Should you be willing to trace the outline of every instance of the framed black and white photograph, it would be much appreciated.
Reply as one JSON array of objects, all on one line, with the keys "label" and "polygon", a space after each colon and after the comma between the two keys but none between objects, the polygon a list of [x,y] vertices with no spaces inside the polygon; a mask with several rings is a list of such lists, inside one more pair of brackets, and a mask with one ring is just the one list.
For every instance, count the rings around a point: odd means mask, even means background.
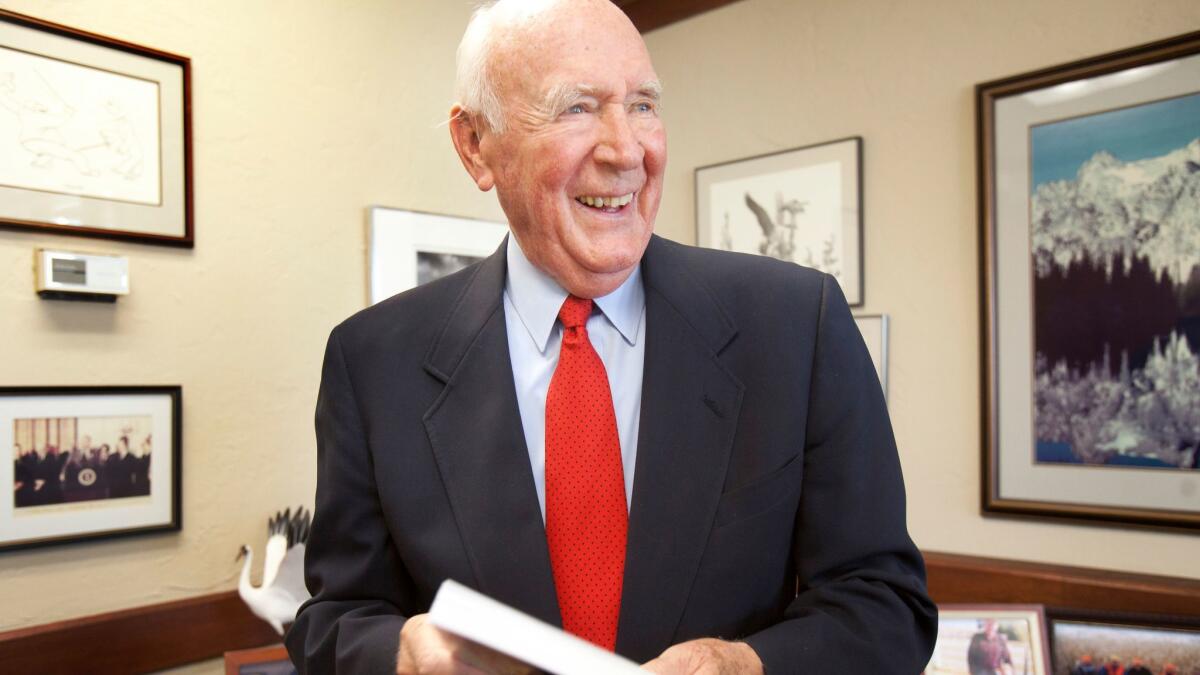
[{"label": "framed black and white photograph", "polygon": [[889,317],[885,314],[863,314],[854,316],[855,321],[863,336],[866,346],[876,370],[886,400],[888,389],[888,337]]},{"label": "framed black and white photograph", "polygon": [[1137,524],[1200,528],[1200,32],[977,86],[982,274],[984,466],[983,508],[990,512],[1114,521]]},{"label": "framed black and white photograph", "polygon": [[495,252],[508,231],[507,226],[493,222],[384,207],[371,207],[369,215],[369,304],[374,304],[398,293],[455,272],[481,260]]},{"label": "framed black and white photograph", "polygon": [[852,307],[863,305],[862,184],[862,138],[855,137],[702,167],[695,171],[697,239],[700,246],[764,255],[817,269],[835,276]]},{"label": "framed black and white photograph", "polygon": [[1044,610],[1041,605],[938,605],[938,633],[934,651],[923,675],[973,675],[977,673],[1002,673],[1008,675],[1050,675],[1048,639]]},{"label": "framed black and white photograph", "polygon": [[0,481],[13,496],[0,502],[0,550],[124,535],[181,529],[181,388],[177,386],[107,386],[103,387],[0,387],[0,444],[12,449],[11,460],[0,465]]},{"label": "framed black and white photograph", "polygon": [[189,59],[0,9],[0,226],[189,247],[193,245]]},{"label": "framed black and white photograph", "polygon": [[1126,675],[1192,675],[1200,671],[1200,627],[1187,628],[1094,621],[1061,620],[1056,618],[1051,620],[1054,675],[1104,675],[1108,673],[1122,673]]}]

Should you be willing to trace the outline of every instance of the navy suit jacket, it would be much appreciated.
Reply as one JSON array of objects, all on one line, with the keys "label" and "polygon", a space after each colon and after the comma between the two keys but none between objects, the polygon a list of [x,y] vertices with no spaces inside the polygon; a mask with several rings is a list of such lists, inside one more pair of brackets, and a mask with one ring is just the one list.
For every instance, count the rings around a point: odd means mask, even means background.
[{"label": "navy suit jacket", "polygon": [[[837,284],[829,275],[765,258],[682,246],[654,236],[641,262],[646,296],[645,359],[639,435],[616,652],[642,663],[674,643],[705,636],[746,639],[763,661],[768,672],[918,673],[926,664],[936,633],[936,611],[925,593],[923,561],[906,532],[904,486],[885,403],[868,353]],[[441,581],[450,577],[548,622],[561,625],[545,535],[519,415],[508,351],[502,297],[506,268],[503,244],[495,254],[466,270],[406,292],[356,314],[331,332],[316,412],[319,468],[315,514],[306,555],[307,580],[314,597],[302,607],[285,641],[301,673],[394,673],[399,631],[407,616],[427,611]]]}]

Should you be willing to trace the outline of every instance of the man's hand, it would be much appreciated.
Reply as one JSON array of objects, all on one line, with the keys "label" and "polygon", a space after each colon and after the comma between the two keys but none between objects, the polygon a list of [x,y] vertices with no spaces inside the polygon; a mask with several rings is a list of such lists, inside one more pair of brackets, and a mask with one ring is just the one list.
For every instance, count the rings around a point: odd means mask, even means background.
[{"label": "man's hand", "polygon": [[485,647],[443,631],[428,623],[426,613],[408,618],[400,632],[400,644],[397,665],[397,675],[530,675],[536,672],[533,668]]},{"label": "man's hand", "polygon": [[670,647],[657,658],[643,665],[643,669],[663,675],[763,675],[763,664],[754,650],[744,642],[731,642],[709,638],[704,638],[686,642]]}]

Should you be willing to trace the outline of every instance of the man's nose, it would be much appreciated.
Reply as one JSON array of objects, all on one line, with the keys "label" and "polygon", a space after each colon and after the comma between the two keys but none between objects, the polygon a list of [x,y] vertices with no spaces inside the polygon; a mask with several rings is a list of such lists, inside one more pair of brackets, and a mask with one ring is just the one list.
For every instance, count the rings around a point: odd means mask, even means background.
[{"label": "man's nose", "polygon": [[641,166],[644,155],[644,150],[632,126],[628,113],[623,109],[615,107],[603,115],[601,137],[595,150],[595,157],[598,162],[610,165],[619,170],[632,170]]}]

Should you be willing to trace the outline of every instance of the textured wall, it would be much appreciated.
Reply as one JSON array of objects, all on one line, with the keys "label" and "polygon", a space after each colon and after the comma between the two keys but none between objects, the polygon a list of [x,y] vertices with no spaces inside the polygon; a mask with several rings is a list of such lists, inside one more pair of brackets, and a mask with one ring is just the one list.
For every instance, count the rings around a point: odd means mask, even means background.
[{"label": "textured wall", "polygon": [[[365,207],[376,203],[489,218],[501,216],[493,198],[478,193],[453,154],[443,121],[451,99],[453,50],[470,11],[466,2],[236,2],[38,0],[2,3],[8,9],[191,57],[193,67],[196,246],[192,251],[0,230],[0,311],[5,327],[0,363],[0,384],[180,383],[184,393],[184,526],[181,533],[0,554],[0,630],[231,588],[235,583],[234,553],[243,541],[262,551],[267,515],[289,504],[311,503],[316,470],[312,415],[325,339],[332,325],[365,304]],[[110,306],[42,301],[33,294],[30,269],[35,245],[119,253],[130,257],[132,295]]]},{"label": "textured wall", "polygon": [[983,518],[979,515],[980,449],[976,187],[973,84],[1200,29],[1200,4],[1192,0],[1157,0],[1133,3],[1107,0],[920,1],[746,0],[650,34],[647,40],[665,91],[670,160],[658,231],[686,242],[694,238],[693,167],[855,135],[864,136],[866,311],[891,314],[889,399],[906,474],[911,529],[918,544],[925,549],[1148,572],[1199,578],[1200,541],[1193,535]]},{"label": "textured wall", "polygon": [[[467,2],[282,2],[82,0],[4,0],[7,8],[193,58],[197,247],[192,251],[0,231],[0,313],[6,323],[0,382],[8,384],[176,383],[184,386],[184,528],[181,534],[0,554],[0,630],[230,588],[234,583],[233,555],[242,541],[262,546],[264,518],[277,507],[310,501],[315,472],[311,417],[322,347],[329,327],[365,302],[364,208],[376,203],[493,219],[500,215],[491,197],[478,194],[461,169],[440,123],[450,100],[453,49],[469,11]],[[695,166],[855,134],[866,138],[866,309],[893,315],[891,397],[910,493],[910,517],[917,542],[925,548],[1199,577],[1200,541],[1181,535],[982,519],[978,513],[978,393],[972,85],[977,82],[1140,43],[1200,27],[1200,5],[1191,0],[1033,2],[748,0],[651,34],[647,40],[666,87],[671,158],[659,232],[693,242],[692,170]],[[38,301],[29,283],[32,248],[42,245],[119,253],[131,257],[133,294],[110,307]]]}]

